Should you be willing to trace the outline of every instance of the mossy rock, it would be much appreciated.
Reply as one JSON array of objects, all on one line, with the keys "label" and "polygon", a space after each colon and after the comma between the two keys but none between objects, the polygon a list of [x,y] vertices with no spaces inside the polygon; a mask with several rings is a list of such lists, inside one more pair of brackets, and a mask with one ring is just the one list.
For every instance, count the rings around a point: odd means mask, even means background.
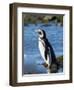
[{"label": "mossy rock", "polygon": [[25,15],[24,18],[24,24],[29,24],[30,23],[34,24],[39,23],[45,23],[46,24],[50,22],[48,21],[56,21],[54,20],[58,21],[55,23],[61,23],[62,26],[63,24],[63,16],[59,15],[60,16],[56,15],[57,16],[51,15],[46,16],[42,15],[42,16],[37,15],[39,16],[31,15]]},{"label": "mossy rock", "polygon": [[58,58],[57,56],[57,61],[60,67],[63,67],[63,56],[59,56]]}]

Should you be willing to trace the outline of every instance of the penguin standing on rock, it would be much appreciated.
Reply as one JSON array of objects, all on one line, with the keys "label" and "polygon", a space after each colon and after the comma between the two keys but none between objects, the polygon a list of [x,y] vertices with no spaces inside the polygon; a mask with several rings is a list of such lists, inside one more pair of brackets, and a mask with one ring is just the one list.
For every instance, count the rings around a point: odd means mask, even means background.
[{"label": "penguin standing on rock", "polygon": [[47,37],[46,39],[46,34],[44,30],[40,29],[36,30],[36,31],[38,34],[38,45],[39,43],[38,47],[39,45],[39,50],[42,57],[44,61],[43,66],[47,68],[47,73],[57,73],[58,69],[58,65],[54,51],[50,43],[49,44]]}]

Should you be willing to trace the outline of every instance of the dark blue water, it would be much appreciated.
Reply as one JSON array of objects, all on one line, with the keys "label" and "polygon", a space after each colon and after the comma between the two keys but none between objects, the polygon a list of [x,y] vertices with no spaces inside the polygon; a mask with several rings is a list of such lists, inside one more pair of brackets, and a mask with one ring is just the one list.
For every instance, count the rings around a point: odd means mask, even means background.
[{"label": "dark blue water", "polygon": [[[41,56],[40,57],[40,53],[38,47],[38,37],[36,32],[35,31],[35,30],[40,29],[41,29],[45,30],[47,37],[51,44],[53,48],[56,55],[56,57],[63,55],[63,27],[55,24],[53,23],[50,24],[50,22],[48,25],[42,24],[29,24],[25,26],[24,27],[24,67],[23,72],[24,74],[28,74],[43,73],[47,73],[46,70],[47,69],[40,64],[43,63],[43,60]],[[61,70],[60,71],[61,73]]]}]

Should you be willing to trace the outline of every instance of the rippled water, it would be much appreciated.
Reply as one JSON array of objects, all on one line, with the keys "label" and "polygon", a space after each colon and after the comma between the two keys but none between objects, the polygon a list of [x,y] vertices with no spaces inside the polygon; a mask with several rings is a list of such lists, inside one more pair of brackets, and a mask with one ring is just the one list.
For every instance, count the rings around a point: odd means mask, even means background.
[{"label": "rippled water", "polygon": [[[46,68],[39,64],[43,63],[43,60],[41,56],[40,57],[40,53],[38,47],[38,37],[36,32],[35,31],[35,30],[40,28],[41,29],[45,30],[47,37],[53,48],[56,55],[56,57],[64,55],[63,54],[63,27],[55,24],[53,23],[51,24],[46,25],[44,24],[29,24],[25,26],[24,27],[24,43],[23,41],[24,47],[24,64],[22,65],[24,65],[23,69],[23,73],[26,74],[41,73],[47,73],[46,70]],[[60,69],[59,71],[61,72],[63,70]]]}]

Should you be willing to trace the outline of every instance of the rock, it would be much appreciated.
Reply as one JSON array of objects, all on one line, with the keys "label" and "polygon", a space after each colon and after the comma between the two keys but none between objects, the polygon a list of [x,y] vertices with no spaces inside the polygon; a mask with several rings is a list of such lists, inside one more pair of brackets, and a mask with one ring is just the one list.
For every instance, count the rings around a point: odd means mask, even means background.
[{"label": "rock", "polygon": [[55,73],[59,70],[58,69],[56,64],[52,64],[50,68],[50,73]]}]

